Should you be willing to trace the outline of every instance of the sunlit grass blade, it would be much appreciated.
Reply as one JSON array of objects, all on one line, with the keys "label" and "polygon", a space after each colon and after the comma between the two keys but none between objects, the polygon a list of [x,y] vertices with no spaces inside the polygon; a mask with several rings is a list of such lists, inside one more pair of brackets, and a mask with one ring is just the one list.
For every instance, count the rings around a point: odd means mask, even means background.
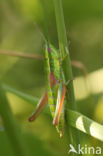
[{"label": "sunlit grass blade", "polygon": [[70,125],[85,133],[90,135],[91,136],[92,136],[101,141],[103,141],[103,125],[100,124],[90,119],[84,115],[75,111],[69,110],[68,111],[68,117],[67,115],[68,119],[68,125]]}]

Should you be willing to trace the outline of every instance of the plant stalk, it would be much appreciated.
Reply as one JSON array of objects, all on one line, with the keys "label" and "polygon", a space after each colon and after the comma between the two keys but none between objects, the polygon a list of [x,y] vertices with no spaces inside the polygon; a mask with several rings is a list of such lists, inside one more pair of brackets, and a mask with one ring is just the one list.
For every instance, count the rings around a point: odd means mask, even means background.
[{"label": "plant stalk", "polygon": [[34,59],[43,60],[44,59],[43,56],[37,54],[27,53],[20,52],[16,52],[9,50],[1,50],[0,48],[0,54],[4,55],[17,57],[30,59]]},{"label": "plant stalk", "polygon": [[[56,17],[57,28],[59,43],[59,47],[61,56],[63,60],[63,69],[66,81],[67,82],[68,80],[72,80],[73,78],[71,64],[69,53],[67,42],[66,31],[65,26],[63,13],[62,4],[61,0],[53,0],[55,9],[55,13]],[[76,105],[75,98],[74,94],[73,81],[70,81],[72,82],[67,85],[67,89],[69,93],[69,98],[66,99],[69,100],[69,106],[68,103],[67,101],[66,108],[69,108],[73,110],[76,110]],[[76,148],[79,143],[79,135],[77,134],[78,132],[74,129],[70,127],[66,126],[66,132],[70,134],[71,142]],[[68,114],[66,110],[65,112],[66,116],[66,120],[68,123],[67,119],[68,121],[67,114]]]}]

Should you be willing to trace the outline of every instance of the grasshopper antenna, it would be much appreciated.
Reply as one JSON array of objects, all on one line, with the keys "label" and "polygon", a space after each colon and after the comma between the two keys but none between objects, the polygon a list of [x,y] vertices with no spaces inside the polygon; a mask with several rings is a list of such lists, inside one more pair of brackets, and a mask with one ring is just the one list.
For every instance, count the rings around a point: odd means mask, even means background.
[{"label": "grasshopper antenna", "polygon": [[43,39],[46,44],[47,42],[46,37],[45,37],[40,28],[36,22],[34,22],[34,25],[40,34]]}]

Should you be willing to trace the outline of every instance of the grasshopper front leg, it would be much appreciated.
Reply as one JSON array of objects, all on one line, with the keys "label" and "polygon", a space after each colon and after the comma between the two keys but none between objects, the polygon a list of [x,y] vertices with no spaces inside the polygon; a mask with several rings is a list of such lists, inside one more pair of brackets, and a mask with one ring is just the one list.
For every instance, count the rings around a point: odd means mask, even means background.
[{"label": "grasshopper front leg", "polygon": [[48,96],[47,92],[45,92],[42,98],[38,104],[36,111],[33,113],[29,119],[30,122],[35,120],[43,109],[46,105],[48,100]]}]

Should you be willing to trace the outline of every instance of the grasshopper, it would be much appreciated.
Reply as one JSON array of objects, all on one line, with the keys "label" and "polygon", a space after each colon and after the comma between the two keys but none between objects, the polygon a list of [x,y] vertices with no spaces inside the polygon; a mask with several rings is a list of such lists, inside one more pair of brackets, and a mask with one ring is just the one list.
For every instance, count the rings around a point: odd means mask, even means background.
[{"label": "grasshopper", "polygon": [[[46,44],[45,49],[45,54],[44,52],[45,59],[46,74],[47,86],[46,90],[43,96],[39,102],[35,111],[30,117],[29,120],[31,122],[35,120],[46,105],[48,103],[53,120],[53,125],[56,126],[57,131],[59,134],[61,139],[62,135],[63,137],[64,129],[64,125],[65,121],[64,116],[64,107],[65,109],[64,103],[66,92],[66,85],[72,80],[70,80],[67,82],[65,82],[65,79],[62,68],[62,63],[63,59],[61,59],[61,55],[60,54],[55,47],[47,42],[44,36],[41,32],[40,29],[38,29],[37,25],[35,25],[39,31],[43,38]],[[78,67],[82,69],[82,65],[79,63],[75,61],[71,64]],[[67,54],[68,56],[68,53]]]},{"label": "grasshopper", "polygon": [[66,88],[64,76],[62,69],[62,61],[59,54],[55,48],[50,44],[45,46],[45,60],[46,72],[47,78],[46,76],[47,84],[47,90],[44,94],[38,105],[36,110],[29,119],[29,121],[33,121],[37,118],[39,114],[47,103],[48,103],[49,107],[50,107],[50,111],[53,118],[53,125],[57,127],[56,128],[61,137],[63,136],[64,128],[64,101],[66,92]]}]

